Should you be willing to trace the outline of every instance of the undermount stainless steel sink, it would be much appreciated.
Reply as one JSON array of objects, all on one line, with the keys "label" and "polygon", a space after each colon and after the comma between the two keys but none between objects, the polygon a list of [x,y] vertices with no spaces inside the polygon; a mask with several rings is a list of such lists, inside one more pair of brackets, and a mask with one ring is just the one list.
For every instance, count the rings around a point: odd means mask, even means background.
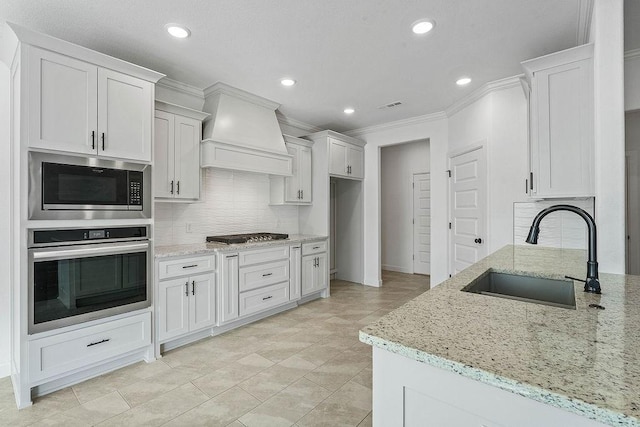
[{"label": "undermount stainless steel sink", "polygon": [[488,271],[465,287],[462,291],[503,298],[552,306],[570,309],[575,309],[575,294],[573,281],[567,280],[552,279],[518,275]]}]

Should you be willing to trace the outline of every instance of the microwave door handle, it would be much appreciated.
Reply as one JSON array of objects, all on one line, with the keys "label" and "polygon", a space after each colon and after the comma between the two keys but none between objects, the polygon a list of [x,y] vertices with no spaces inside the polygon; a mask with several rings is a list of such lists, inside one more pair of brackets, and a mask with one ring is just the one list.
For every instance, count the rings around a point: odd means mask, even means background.
[{"label": "microwave door handle", "polygon": [[31,250],[34,261],[60,260],[64,259],[92,257],[103,255],[111,255],[127,253],[143,252],[149,249],[149,243],[137,243],[135,244],[103,244],[93,245],[89,247],[62,249],[58,248],[52,249],[49,248],[40,250],[34,249]]}]

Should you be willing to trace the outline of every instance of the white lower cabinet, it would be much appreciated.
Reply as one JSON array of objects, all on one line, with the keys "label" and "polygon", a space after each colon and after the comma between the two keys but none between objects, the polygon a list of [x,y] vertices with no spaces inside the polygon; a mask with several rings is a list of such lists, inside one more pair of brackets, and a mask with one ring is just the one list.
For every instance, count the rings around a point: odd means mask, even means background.
[{"label": "white lower cabinet", "polygon": [[131,316],[76,330],[29,341],[29,362],[30,382],[36,384],[48,379],[75,371],[128,353],[151,345],[151,313],[147,312]]},{"label": "white lower cabinet", "polygon": [[[173,276],[166,277],[158,282],[156,303],[158,340],[162,343],[195,331],[216,325],[216,291],[215,286],[216,280],[214,270],[215,262],[213,257],[197,257],[199,258],[163,261],[159,262],[159,271],[171,270],[170,266],[175,267],[176,271]],[[196,269],[204,264],[211,267],[211,271],[198,274],[188,274],[191,268]]]},{"label": "white lower cabinet", "polygon": [[239,311],[240,316],[248,315],[260,312],[283,304],[289,302],[289,280],[283,282],[249,291],[241,292],[239,298],[240,298]]},{"label": "white lower cabinet", "polygon": [[328,285],[328,280],[327,247],[326,241],[318,242],[306,243],[302,245],[302,254],[301,295],[303,297],[316,292],[325,290]]},{"label": "white lower cabinet", "polygon": [[295,301],[301,298],[301,246],[292,246],[290,249],[290,268],[289,297],[291,301]]},{"label": "white lower cabinet", "polygon": [[220,254],[220,260],[219,279],[220,283],[219,290],[219,301],[220,325],[238,318],[238,303],[239,281],[238,277],[239,255],[237,254]]}]

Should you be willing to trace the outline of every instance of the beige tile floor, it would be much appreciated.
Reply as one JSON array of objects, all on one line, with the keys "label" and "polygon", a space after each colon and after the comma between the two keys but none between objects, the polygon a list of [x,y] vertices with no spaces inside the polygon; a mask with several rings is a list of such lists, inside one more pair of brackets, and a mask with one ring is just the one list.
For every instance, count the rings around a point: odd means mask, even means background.
[{"label": "beige tile floor", "polygon": [[336,280],[331,282],[331,297],[310,302],[297,308],[209,339],[165,353],[163,358],[148,364],[142,362],[36,399],[33,406],[20,411],[16,410],[9,378],[0,379],[0,425],[15,426],[132,426],[136,425],[265,427],[276,426],[370,426],[372,421],[371,404],[372,370],[371,347],[358,341],[358,330],[429,288],[429,276],[383,272],[384,287],[374,288]]}]

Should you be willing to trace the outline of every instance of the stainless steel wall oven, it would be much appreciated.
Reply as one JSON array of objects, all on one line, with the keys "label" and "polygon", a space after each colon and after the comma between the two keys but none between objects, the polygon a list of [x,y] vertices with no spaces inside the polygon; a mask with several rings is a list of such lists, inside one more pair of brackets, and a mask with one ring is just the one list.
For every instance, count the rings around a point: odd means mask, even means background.
[{"label": "stainless steel wall oven", "polygon": [[35,152],[29,152],[29,219],[74,219],[149,218],[151,213],[150,165],[83,157],[68,156]]},{"label": "stainless steel wall oven", "polygon": [[143,308],[150,306],[151,273],[152,269],[151,248],[148,236],[148,225],[134,227],[75,229],[41,230],[30,230],[28,254],[29,268],[29,334],[41,332]]}]

